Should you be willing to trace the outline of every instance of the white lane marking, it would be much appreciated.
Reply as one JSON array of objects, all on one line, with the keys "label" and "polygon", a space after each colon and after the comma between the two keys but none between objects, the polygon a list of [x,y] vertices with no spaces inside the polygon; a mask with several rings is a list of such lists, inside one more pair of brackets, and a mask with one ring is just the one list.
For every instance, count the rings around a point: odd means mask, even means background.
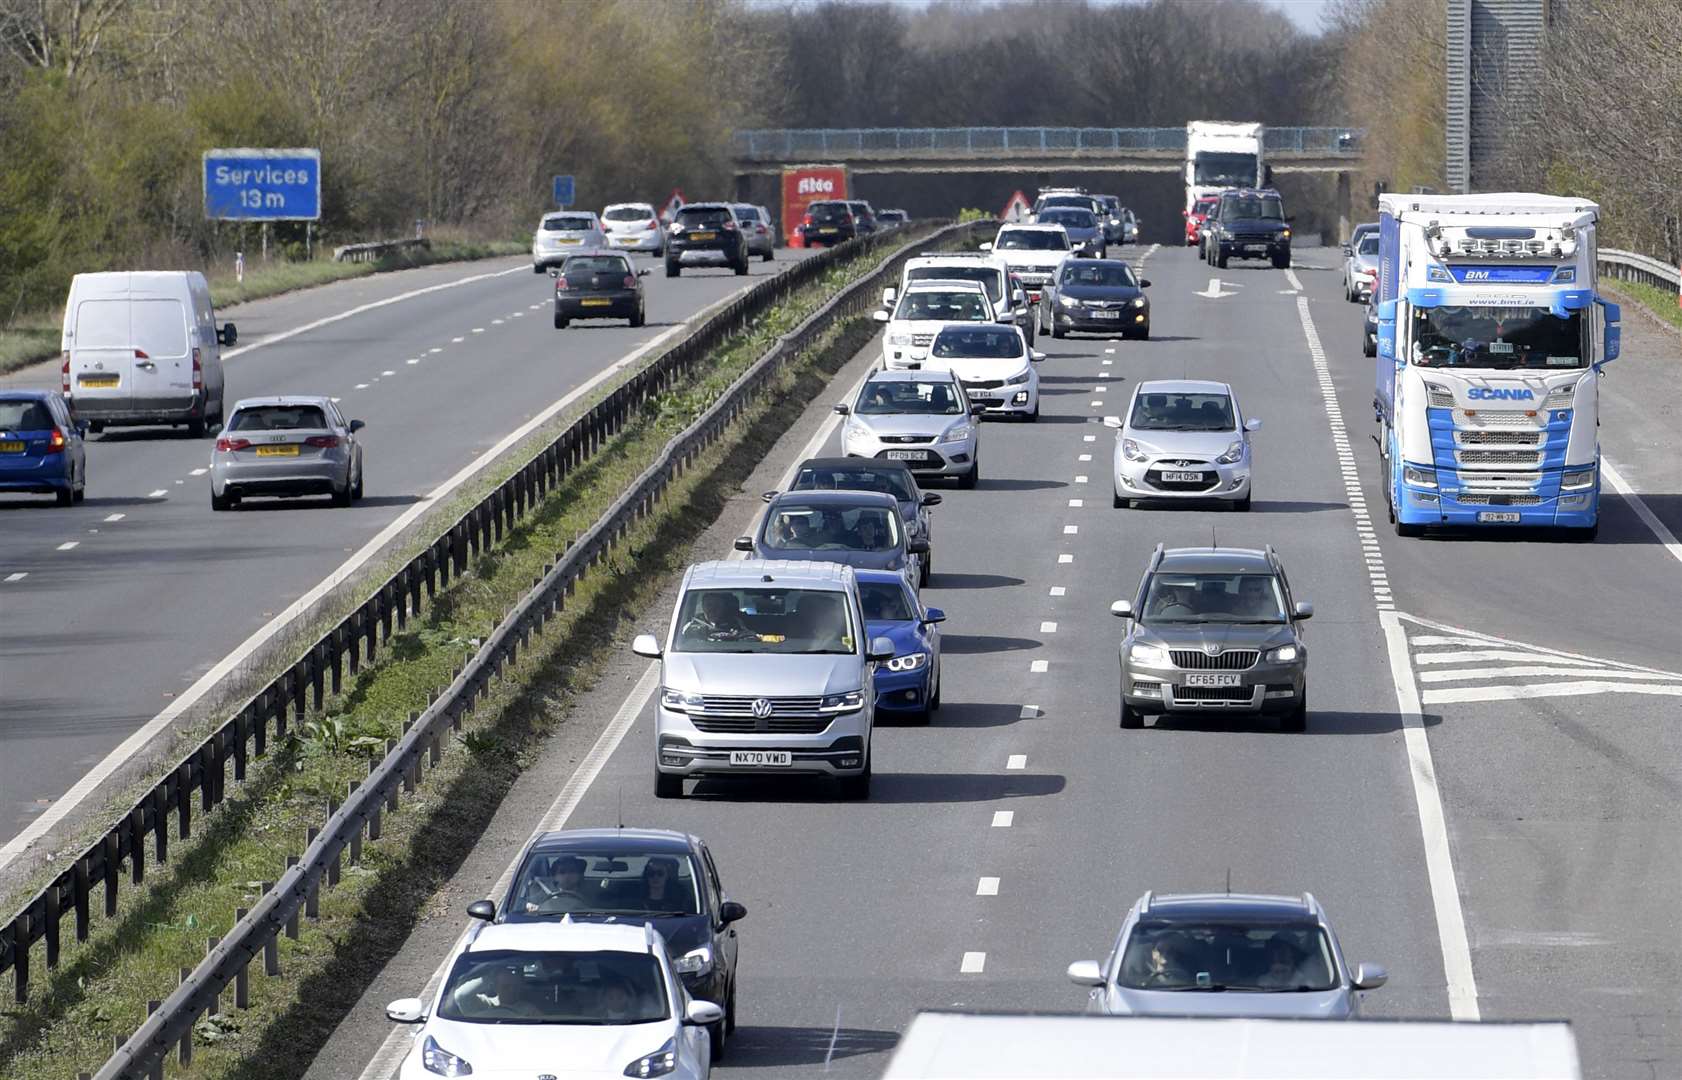
[{"label": "white lane marking", "polygon": [[382,377],[392,376],[396,373],[395,370],[383,370],[381,373]]},{"label": "white lane marking", "polygon": [[485,328],[481,327],[472,328],[471,333],[480,334],[485,332]]},{"label": "white lane marking", "polygon": [[1007,828],[1012,827],[1014,819],[1014,811],[1006,810],[994,812],[992,819],[991,827],[998,828]]},{"label": "white lane marking", "polygon": [[[1403,622],[1450,633],[1413,634],[1410,641],[1413,664],[1422,669],[1415,677],[1428,687],[1421,694],[1422,702],[1429,705],[1520,700],[1611,693],[1682,697],[1682,674],[1579,655],[1442,626],[1402,614]],[[1434,688],[1444,682],[1462,685]],[[1417,651],[1426,644],[1434,651]]]},{"label": "white lane marking", "polygon": [[1107,384],[1100,383],[1093,387],[1093,393],[1104,393],[1107,389]]},{"label": "white lane marking", "polygon": [[417,358],[406,359],[406,365],[418,365],[421,361]]},{"label": "white lane marking", "polygon": [[511,313],[510,318],[518,318],[522,317],[526,313],[522,311],[516,311]]},{"label": "white lane marking", "polygon": [[181,479],[178,479],[173,482],[177,485],[184,485],[185,480]]},{"label": "white lane marking", "polygon": [[1090,434],[1083,437],[1083,441],[1088,442],[1095,442],[1097,437]]},{"label": "white lane marking", "polygon": [[1012,754],[1007,757],[1006,770],[1026,770],[1026,754]]},{"label": "white lane marking", "polygon": [[1057,630],[1057,623],[1054,621],[1042,621],[1040,625],[1040,632],[1045,633],[1055,633]]},{"label": "white lane marking", "polygon": [[1461,703],[1483,701],[1504,701],[1611,693],[1682,697],[1682,685],[1624,684],[1594,680],[1580,680],[1571,682],[1463,687],[1424,691],[1422,697],[1425,704]]},{"label": "white lane marking", "polygon": [[74,549],[79,546],[80,541],[67,541],[57,546],[55,550],[62,551],[69,551]]},{"label": "white lane marking", "polygon": [[123,520],[127,515],[121,512],[110,514],[102,520],[107,523],[113,523]]},{"label": "white lane marking", "polygon": [[1083,462],[1089,462],[1093,459],[1091,454],[1082,454],[1078,456],[1078,461]]},{"label": "white lane marking", "polygon": [[1083,499],[1069,499],[1069,506],[1072,508],[1083,508]]},{"label": "white lane marking", "polygon": [[1673,558],[1682,561],[1682,544],[1674,534],[1651,510],[1635,491],[1623,478],[1611,462],[1603,456],[1601,460],[1601,473],[1631,506]]},{"label": "white lane marking", "polygon": [[1058,561],[1059,564],[1066,564],[1071,563],[1075,560],[1073,554],[1067,553],[1059,554]]},{"label": "white lane marking", "polygon": [[1294,268],[1287,268],[1285,276],[1292,286],[1292,288],[1298,292],[1304,291],[1304,287],[1297,276]]},{"label": "white lane marking", "polygon": [[978,951],[970,951],[963,954],[960,967],[960,973],[969,974],[979,974],[984,972],[986,953]]},{"label": "white lane marking", "polygon": [[1096,400],[1092,400],[1089,404],[1093,407],[1101,407],[1105,402],[1101,399]]},{"label": "white lane marking", "polygon": [[1080,484],[1088,483],[1088,475],[1077,475],[1075,478],[1075,483]]},{"label": "white lane marking", "polygon": [[1052,586],[1049,591],[1049,596],[1058,597],[1066,595],[1066,588],[1062,586]]},{"label": "white lane marking", "polygon": [[224,362],[254,351],[367,312],[419,297],[477,282],[496,278],[520,272],[524,267],[474,275],[414,290],[378,301],[374,301],[291,329],[274,334],[220,354]]},{"label": "white lane marking", "polygon": [[496,318],[491,321],[493,325],[504,325],[504,320],[500,318]]},{"label": "white lane marking", "polygon": [[[1434,664],[1501,660],[1511,660],[1520,661],[1534,658],[1534,654],[1527,651],[1513,650],[1495,650],[1486,649],[1458,652],[1414,653],[1414,662],[1422,665]],[[1580,665],[1586,667],[1594,666],[1594,661],[1561,658],[1553,661],[1562,664]]]},{"label": "white lane marking", "polygon": [[1032,719],[1042,715],[1041,711],[1037,705],[1032,704],[1022,705],[1019,714],[1019,719]]},{"label": "white lane marking", "polygon": [[155,489],[147,495],[147,498],[162,498],[167,497],[167,489]]},{"label": "white lane marking", "polygon": [[204,475],[208,472],[207,468],[201,467],[190,470],[189,476],[195,477]]},{"label": "white lane marking", "polygon": [[995,876],[984,876],[979,878],[975,896],[998,896],[999,890],[1000,878]]},{"label": "white lane marking", "polygon": [[1100,362],[1104,366],[1109,366],[1113,365],[1113,360],[1105,359]]},{"label": "white lane marking", "polygon": [[[539,412],[398,516],[322,581],[238,645],[154,717],[127,738],[72,786],[61,798],[0,847],[1,870],[86,800],[105,780],[265,644],[366,563],[384,551],[385,547],[422,515],[500,457],[502,453],[562,412],[565,408],[686,329],[690,322],[703,320],[709,312],[724,305],[751,286],[744,286],[644,343]],[[400,1039],[410,1041],[411,1031],[394,1032]],[[161,488],[148,497],[164,497],[167,493]]]},{"label": "white lane marking", "polygon": [[28,572],[12,572],[3,580],[7,583],[14,583],[22,580],[28,576]]},{"label": "white lane marking", "polygon": [[359,390],[363,390],[369,388],[370,384],[366,383],[357,383],[352,389]]},{"label": "white lane marking", "polygon": [[1072,524],[1063,526],[1063,533],[1066,535],[1078,534],[1078,526]]},{"label": "white lane marking", "polygon": [[540,309],[544,305],[540,304],[529,304],[529,310],[536,310]]},{"label": "white lane marking", "polygon": [[[1208,288],[1194,293],[1195,295],[1207,298],[1221,298],[1236,295],[1236,292],[1223,291],[1221,278],[1211,277]],[[1237,283],[1228,283],[1235,289],[1243,287]]]},{"label": "white lane marking", "polygon": [[[1114,354],[1117,350],[1113,347],[1107,347],[1104,349],[1104,353],[1109,354]],[[1105,363],[1109,363],[1106,360]]]},{"label": "white lane marking", "polygon": [[1661,674],[1600,668],[1589,671],[1578,668],[1552,666],[1545,664],[1517,664],[1503,667],[1460,668],[1419,672],[1417,678],[1422,683],[1440,683],[1473,679],[1545,676],[1561,676],[1576,678],[1591,675],[1596,679],[1654,679],[1661,682],[1682,681],[1682,675]]},{"label": "white lane marking", "polygon": [[1030,673],[1043,673],[1048,671],[1048,661],[1044,660],[1033,660],[1030,665]]},{"label": "white lane marking", "polygon": [[438,354],[443,352],[442,347],[432,347],[429,349],[429,353],[434,354]]},{"label": "white lane marking", "polygon": [[451,339],[450,343],[455,344],[463,343],[465,340],[465,336],[459,336]]},{"label": "white lane marking", "polygon": [[[1655,668],[1599,658],[1531,644],[1437,622],[1405,613],[1401,618],[1408,623],[1452,635],[1454,641],[1465,641],[1478,645],[1494,644],[1514,647],[1549,658],[1550,662],[1560,662],[1556,658],[1584,661],[1611,667],[1669,677],[1680,673]],[[1442,643],[1448,639],[1421,636],[1413,638],[1414,643]]]}]

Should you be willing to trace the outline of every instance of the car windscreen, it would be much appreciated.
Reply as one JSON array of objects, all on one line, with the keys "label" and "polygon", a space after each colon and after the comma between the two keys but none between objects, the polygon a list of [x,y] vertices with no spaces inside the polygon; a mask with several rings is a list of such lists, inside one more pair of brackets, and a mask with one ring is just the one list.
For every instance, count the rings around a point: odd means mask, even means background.
[{"label": "car windscreen", "polygon": [[1220,217],[1224,221],[1230,221],[1247,219],[1284,220],[1284,214],[1281,199],[1270,196],[1228,196],[1221,205]]},{"label": "car windscreen", "polygon": [[36,400],[0,400],[0,432],[28,432],[49,430],[56,426],[49,409],[43,402]]},{"label": "car windscreen", "polygon": [[806,505],[786,500],[775,505],[769,514],[762,535],[766,546],[774,550],[810,550],[821,551],[886,552],[896,550],[900,543],[898,511],[880,506],[850,507],[838,504]]},{"label": "car windscreen", "polygon": [[700,912],[696,869],[689,855],[651,852],[630,841],[619,848],[578,853],[532,854],[521,868],[504,915],[512,921],[581,914],[631,916],[644,915],[676,916],[696,914]]},{"label": "car windscreen", "polygon": [[1240,991],[1305,992],[1333,990],[1339,984],[1328,935],[1314,922],[1262,922],[1250,923],[1154,919],[1144,918],[1134,926],[1122,955],[1116,983],[1126,989],[1170,991]]},{"label": "car windscreen", "polygon": [[[672,651],[686,653],[811,654],[849,655],[856,652],[856,641],[846,594],[837,590],[786,588],[691,588],[685,595],[677,615],[677,628]],[[815,541],[823,537],[813,532],[807,538]]]},{"label": "car windscreen", "polygon": [[822,224],[838,224],[846,221],[851,212],[844,203],[828,202],[810,204],[807,211],[814,222]]},{"label": "car windscreen", "polygon": [[571,216],[557,216],[544,219],[543,230],[553,232],[576,231],[588,231],[595,228],[595,223],[591,217],[575,215]]},{"label": "car windscreen", "polygon": [[603,215],[605,220],[618,222],[654,220],[654,215],[650,209],[635,207],[614,207],[606,210]]},{"label": "car windscreen", "polygon": [[739,222],[754,223],[758,221],[758,212],[755,207],[747,205],[738,205],[732,207],[733,212]]},{"label": "car windscreen", "polygon": [[1276,624],[1286,622],[1282,593],[1277,580],[1269,573],[1174,572],[1159,571],[1152,575],[1147,590],[1141,616],[1145,623],[1202,622]]},{"label": "car windscreen", "polygon": [[997,304],[1003,297],[1002,271],[996,266],[980,265],[942,265],[910,268],[907,272],[907,282],[926,280],[958,280],[973,281],[983,286],[992,301]]},{"label": "car windscreen", "polygon": [[1094,201],[1093,197],[1089,196],[1072,195],[1054,195],[1045,197],[1041,208],[1044,213],[1056,208],[1078,208],[1090,210]]},{"label": "car windscreen", "polygon": [[1361,238],[1358,253],[1364,255],[1374,255],[1378,254],[1380,237],[1376,234],[1369,234]]},{"label": "car windscreen", "polygon": [[632,274],[632,269],[624,258],[616,256],[575,256],[566,260],[562,268],[562,274],[570,279],[574,275],[587,276],[598,273],[628,275]]},{"label": "car windscreen", "polygon": [[1067,285],[1113,288],[1137,287],[1137,282],[1130,267],[1126,264],[1089,261],[1066,264],[1060,279],[1060,284]]},{"label": "car windscreen", "polygon": [[1143,392],[1136,397],[1128,426],[1138,431],[1232,431],[1235,425],[1231,398],[1222,393],[1170,392]]},{"label": "car windscreen", "polygon": [[1208,215],[1218,204],[1218,199],[1200,199],[1194,205],[1192,212],[1195,215]]},{"label": "car windscreen", "polygon": [[902,321],[983,321],[989,317],[982,293],[970,292],[925,290],[909,292],[902,297],[893,318]]},{"label": "car windscreen", "polygon": [[860,582],[859,587],[861,604],[866,621],[897,621],[904,622],[914,620],[917,616],[903,586],[898,584],[877,582]]},{"label": "car windscreen", "polygon": [[1097,227],[1097,219],[1090,210],[1070,208],[1058,208],[1045,211],[1039,217],[1039,223],[1050,225],[1061,225],[1067,228],[1092,229]]},{"label": "car windscreen", "polygon": [[1068,239],[1066,233],[1060,230],[1032,230],[1020,229],[1007,231],[1000,233],[994,245],[996,250],[1034,250],[1043,251],[1068,250]]},{"label": "car windscreen", "polygon": [[453,965],[437,1005],[438,1017],[456,1022],[494,1024],[630,1025],[670,1019],[664,974],[656,957],[646,952],[485,950],[461,954]]},{"label": "car windscreen", "polygon": [[259,431],[320,430],[329,427],[324,412],[318,405],[268,405],[247,407],[238,410],[227,420],[227,429],[231,431]]},{"label": "car windscreen", "polygon": [[948,328],[938,334],[931,347],[932,355],[939,358],[974,358],[993,359],[1020,358],[1025,354],[1022,336],[1012,328],[991,329],[987,328],[966,329]]},{"label": "car windscreen", "polygon": [[946,416],[963,414],[963,404],[953,383],[946,381],[883,380],[868,382],[862,390],[852,411],[861,415],[886,415],[901,414]]},{"label": "car windscreen", "polygon": [[802,467],[789,490],[846,490],[877,491],[892,495],[898,501],[912,501],[914,497],[909,472],[903,469],[856,469],[823,466],[819,467]]},{"label": "car windscreen", "polygon": [[721,208],[681,209],[677,216],[677,222],[686,227],[718,226],[734,221],[728,208]]}]

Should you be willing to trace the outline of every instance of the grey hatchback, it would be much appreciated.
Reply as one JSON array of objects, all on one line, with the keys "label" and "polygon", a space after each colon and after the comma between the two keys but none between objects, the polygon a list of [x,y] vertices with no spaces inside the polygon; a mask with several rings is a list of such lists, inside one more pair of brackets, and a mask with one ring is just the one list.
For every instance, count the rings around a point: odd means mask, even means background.
[{"label": "grey hatchback", "polygon": [[1121,728],[1139,728],[1145,714],[1227,713],[1280,715],[1284,730],[1301,731],[1306,728],[1306,648],[1299,625],[1314,614],[1311,604],[1294,602],[1282,564],[1271,545],[1262,550],[1209,548],[1166,549],[1158,544],[1134,601],[1115,601],[1110,612],[1129,621],[1120,646]]},{"label": "grey hatchback", "polygon": [[363,493],[363,452],[355,434],[365,426],[361,420],[346,420],[329,397],[288,396],[245,399],[236,403],[216,443],[210,465],[212,507],[219,512],[235,508],[243,497],[330,494],[337,506],[348,506]]},{"label": "grey hatchback", "polygon": [[1358,1017],[1363,992],[1383,986],[1389,977],[1382,966],[1363,962],[1350,969],[1322,908],[1310,893],[1299,897],[1235,894],[1155,895],[1148,891],[1130,910],[1105,962],[1079,960],[1066,969],[1071,982],[1091,988],[1087,1012],[1105,1015],[1151,1015],[1352,1019]]}]

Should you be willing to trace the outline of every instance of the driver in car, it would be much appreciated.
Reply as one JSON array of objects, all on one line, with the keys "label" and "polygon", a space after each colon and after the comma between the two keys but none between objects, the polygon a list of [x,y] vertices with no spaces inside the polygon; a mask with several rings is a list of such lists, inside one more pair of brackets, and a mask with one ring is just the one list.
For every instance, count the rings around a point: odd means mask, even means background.
[{"label": "driver in car", "polygon": [[687,639],[699,639],[709,641],[730,641],[756,636],[745,624],[735,601],[730,594],[719,591],[703,593],[699,612],[686,621],[681,630],[681,636]]}]

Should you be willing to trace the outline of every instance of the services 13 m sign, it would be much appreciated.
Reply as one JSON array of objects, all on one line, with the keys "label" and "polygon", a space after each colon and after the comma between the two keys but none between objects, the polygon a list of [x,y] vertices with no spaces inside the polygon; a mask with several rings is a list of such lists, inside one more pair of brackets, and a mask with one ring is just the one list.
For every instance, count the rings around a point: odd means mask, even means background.
[{"label": "services 13 m sign", "polygon": [[291,220],[313,221],[320,219],[320,153],[318,149],[241,149],[210,149],[203,156],[205,213],[209,219],[270,221]]}]

